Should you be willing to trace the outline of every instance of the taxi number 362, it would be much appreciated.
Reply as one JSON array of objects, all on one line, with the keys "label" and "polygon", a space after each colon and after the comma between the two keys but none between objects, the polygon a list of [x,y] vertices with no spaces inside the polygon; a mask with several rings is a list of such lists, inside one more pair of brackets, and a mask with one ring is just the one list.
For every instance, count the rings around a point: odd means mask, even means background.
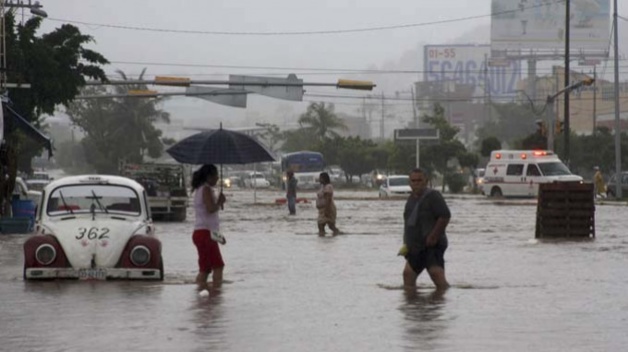
[{"label": "taxi number 362", "polygon": [[99,228],[95,227],[87,228],[82,227],[78,229],[79,234],[74,237],[79,240],[82,239],[86,238],[91,240],[96,239],[104,239],[109,238],[108,234],[111,230],[108,228]]}]

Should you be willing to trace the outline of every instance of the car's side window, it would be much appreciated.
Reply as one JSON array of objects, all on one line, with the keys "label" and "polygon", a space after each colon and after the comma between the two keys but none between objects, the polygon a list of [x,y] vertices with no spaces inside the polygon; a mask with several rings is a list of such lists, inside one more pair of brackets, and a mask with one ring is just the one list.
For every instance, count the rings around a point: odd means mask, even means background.
[{"label": "car's side window", "polygon": [[523,173],[524,165],[522,164],[510,164],[507,166],[506,175],[513,176],[521,176]]},{"label": "car's side window", "polygon": [[541,174],[536,164],[529,164],[527,168],[526,175],[529,176],[541,176]]}]

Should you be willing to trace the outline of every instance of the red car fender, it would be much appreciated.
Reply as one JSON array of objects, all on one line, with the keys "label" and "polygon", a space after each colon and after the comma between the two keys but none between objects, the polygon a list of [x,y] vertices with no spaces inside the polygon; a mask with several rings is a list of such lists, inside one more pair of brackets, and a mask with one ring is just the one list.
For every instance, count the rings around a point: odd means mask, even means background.
[{"label": "red car fender", "polygon": [[[61,246],[55,237],[51,235],[36,235],[29,238],[24,244],[24,260],[26,268],[43,267],[69,267],[71,266]],[[35,254],[38,247],[43,244],[50,244],[56,250],[56,258],[52,263],[45,265],[40,264],[35,258]]]},{"label": "red car fender", "polygon": [[137,267],[130,261],[130,255],[131,251],[135,246],[142,245],[146,247],[150,250],[151,256],[149,263],[141,268],[159,268],[161,260],[161,242],[157,238],[144,235],[134,235],[129,240],[119,260],[117,267],[128,268]]}]

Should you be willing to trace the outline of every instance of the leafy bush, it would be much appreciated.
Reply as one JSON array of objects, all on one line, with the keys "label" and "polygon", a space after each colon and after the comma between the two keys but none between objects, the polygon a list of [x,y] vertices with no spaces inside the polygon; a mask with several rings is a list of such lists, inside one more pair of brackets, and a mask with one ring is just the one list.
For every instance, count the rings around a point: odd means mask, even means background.
[{"label": "leafy bush", "polygon": [[454,174],[450,174],[446,177],[445,181],[451,193],[461,193],[463,189],[466,184],[465,176],[463,174],[459,173],[452,173]]}]

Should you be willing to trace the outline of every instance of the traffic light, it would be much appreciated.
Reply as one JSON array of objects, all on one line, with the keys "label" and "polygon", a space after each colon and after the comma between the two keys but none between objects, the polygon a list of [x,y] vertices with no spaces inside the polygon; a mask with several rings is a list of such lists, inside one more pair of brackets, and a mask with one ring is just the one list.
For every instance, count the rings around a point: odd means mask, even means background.
[{"label": "traffic light", "polygon": [[564,122],[557,120],[556,123],[555,130],[555,134],[561,134],[564,130]]}]

